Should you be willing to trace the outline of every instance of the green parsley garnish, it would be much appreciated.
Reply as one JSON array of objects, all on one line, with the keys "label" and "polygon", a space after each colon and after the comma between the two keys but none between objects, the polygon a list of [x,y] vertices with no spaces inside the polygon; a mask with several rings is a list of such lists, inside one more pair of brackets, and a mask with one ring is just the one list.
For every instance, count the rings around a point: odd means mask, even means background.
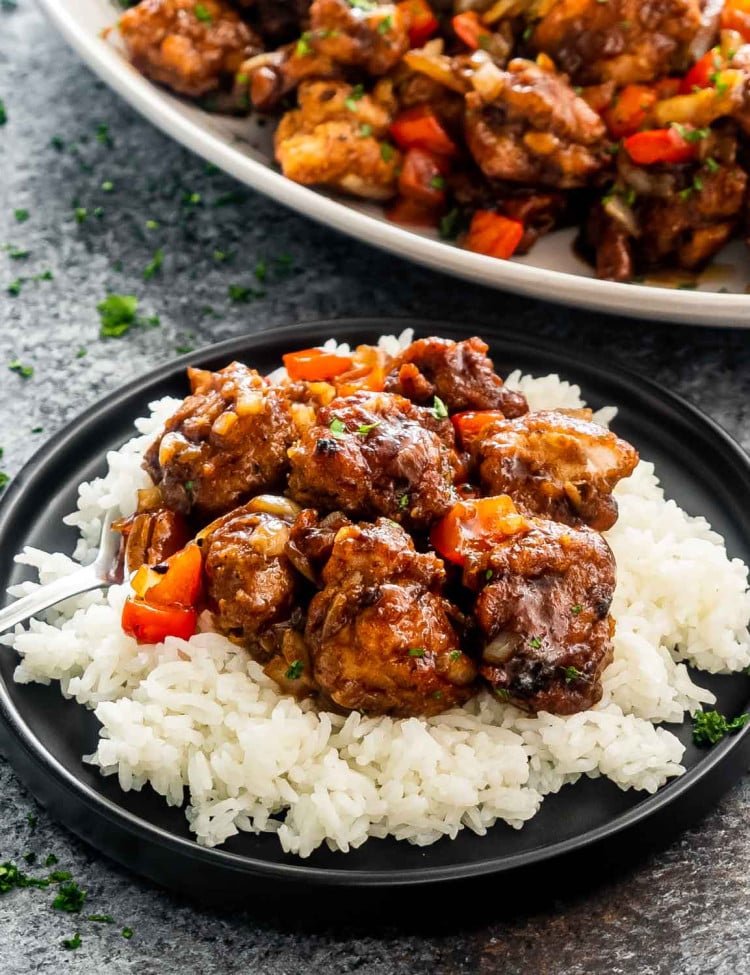
[{"label": "green parsley garnish", "polygon": [[251,287],[240,285],[228,285],[228,294],[231,301],[237,303],[247,303],[253,300],[256,294]]},{"label": "green parsley garnish", "polygon": [[4,472],[0,470],[0,491],[3,491],[9,482],[11,477]]},{"label": "green parsley garnish", "polygon": [[421,658],[425,656],[426,652],[424,648],[418,647],[413,647],[408,650],[408,656],[416,658]]},{"label": "green parsley garnish", "polygon": [[48,876],[48,881],[55,883],[61,883],[65,881],[70,881],[72,876],[69,871],[52,871]]},{"label": "green parsley garnish", "polygon": [[290,665],[285,674],[285,677],[290,680],[296,680],[300,678],[304,669],[304,662],[296,658]]},{"label": "green parsley garnish", "polygon": [[109,192],[113,192],[114,188],[114,183],[110,180],[106,180],[102,182],[101,187],[102,191],[109,193]]},{"label": "green parsley garnish", "polygon": [[136,316],[138,301],[137,297],[133,295],[123,295],[113,294],[107,296],[104,300],[98,303],[97,307],[100,317],[100,337],[119,337],[136,324],[137,320]]},{"label": "green parsley garnish", "polygon": [[86,891],[81,890],[75,882],[68,882],[62,884],[57,894],[52,902],[52,908],[71,913],[75,913],[80,911],[86,899],[87,895]]},{"label": "green parsley garnish", "polygon": [[314,49],[309,42],[310,34],[309,32],[305,32],[299,39],[295,49],[297,56],[303,57],[313,53]]},{"label": "green parsley garnish", "polygon": [[335,434],[340,435],[346,432],[346,427],[344,423],[341,419],[334,417],[336,418],[332,419],[329,425],[329,429]]},{"label": "green parsley garnish", "polygon": [[265,261],[260,260],[262,261],[258,261],[254,270],[254,274],[257,280],[261,282],[265,281],[267,277],[267,267]]},{"label": "green parsley garnish", "polygon": [[571,613],[575,615],[579,615],[583,610],[583,606],[580,604],[576,604],[571,607]]},{"label": "green parsley garnish", "polygon": [[361,84],[356,84],[352,89],[349,95],[344,101],[344,105],[349,111],[357,111],[357,103],[364,95],[364,86]]},{"label": "green parsley garnish", "polygon": [[35,830],[37,823],[37,816],[33,813],[28,813],[26,818],[27,824],[31,830]]},{"label": "green parsley garnish", "polygon": [[4,101],[0,98],[0,125],[5,125],[7,122],[7,112]]},{"label": "green parsley garnish", "polygon": [[81,358],[85,357],[87,354],[87,350],[85,347],[81,347],[77,350],[76,354],[76,358],[80,359]]},{"label": "green parsley garnish", "polygon": [[750,719],[750,714],[744,713],[729,721],[717,711],[698,711],[693,716],[693,740],[696,745],[706,746],[715,744],[728,734],[737,733]]},{"label": "green parsley garnish", "polygon": [[409,495],[405,493],[397,497],[398,503],[398,507],[402,510],[408,507],[410,502],[409,501]]},{"label": "green parsley garnish", "polygon": [[155,252],[153,258],[145,267],[143,271],[143,276],[144,280],[150,280],[155,274],[159,272],[162,266],[164,253],[162,248],[158,248]]},{"label": "green parsley garnish", "polygon": [[392,17],[391,15],[387,15],[378,25],[377,30],[380,35],[383,35],[389,32],[393,26]]},{"label": "green parsley garnish", "polygon": [[159,228],[160,224],[156,221],[152,219],[148,219],[145,224],[147,230],[154,230]]},{"label": "green parsley garnish", "polygon": [[184,488],[186,492],[192,492],[196,483],[192,480],[189,480],[184,483]]},{"label": "green parsley garnish", "polygon": [[451,661],[457,661],[462,655],[460,650],[452,650],[449,655]]},{"label": "green parsley garnish", "polygon": [[441,175],[435,175],[430,181],[429,186],[434,189],[439,190],[443,190],[445,187],[445,178]]},{"label": "green parsley garnish", "polygon": [[108,125],[105,123],[99,123],[96,132],[96,141],[101,144],[111,147],[113,145],[113,141],[110,135]]},{"label": "green parsley garnish", "polygon": [[685,141],[689,143],[695,143],[707,137],[710,133],[709,128],[690,128],[676,122],[671,125]]},{"label": "green parsley garnish", "polygon": [[19,208],[14,210],[15,220],[19,223],[23,223],[27,221],[30,215],[28,209]]},{"label": "green parsley garnish", "polygon": [[36,852],[30,851],[22,855],[24,860],[28,864],[33,864],[36,859]]},{"label": "green parsley garnish", "polygon": [[369,424],[363,424],[357,428],[356,433],[363,436],[367,436],[371,430],[377,427],[382,423],[378,420]]},{"label": "green parsley garnish", "polygon": [[43,427],[41,426],[37,426],[33,428],[32,427],[31,432],[33,434],[38,434],[43,432]]},{"label": "green parsley garnish", "polygon": [[[8,364],[8,369],[17,374],[23,379],[27,379],[33,376],[34,370],[31,366],[24,365],[17,359]],[[29,819],[29,825],[33,827],[37,821],[35,819],[33,824]]]},{"label": "green parsley garnish", "polygon": [[438,396],[434,396],[433,406],[431,411],[436,419],[446,419],[449,415],[446,405]]},{"label": "green parsley garnish", "polygon": [[705,161],[705,166],[711,173],[715,173],[720,170],[720,166],[716,160],[712,157],[708,157]]},{"label": "green parsley garnish", "polygon": [[359,136],[362,138],[366,138],[372,135],[372,126],[369,124],[361,124],[359,131]]},{"label": "green parsley garnish", "polygon": [[18,247],[13,245],[4,245],[4,248],[7,252],[9,257],[15,260],[24,259],[30,255],[30,251],[22,247]]},{"label": "green parsley garnish", "polygon": [[18,869],[15,863],[11,862],[0,863],[0,894],[4,894],[15,888],[26,888],[30,887],[45,888],[49,886],[49,881],[44,878],[37,878],[29,877]]},{"label": "green parsley garnish", "polygon": [[431,695],[433,699],[441,699],[443,695],[441,690],[436,690]]},{"label": "green parsley garnish", "polygon": [[82,940],[79,933],[77,931],[72,938],[68,938],[61,940],[61,946],[68,950],[74,950],[80,947]]},{"label": "green parsley garnish", "polygon": [[93,914],[89,915],[87,919],[92,922],[99,923],[103,923],[110,924],[114,922],[113,916],[108,914]]},{"label": "green parsley garnish", "polygon": [[201,3],[195,4],[194,12],[197,19],[208,24],[212,22],[212,16],[208,9]]},{"label": "green parsley garnish", "polygon": [[53,854],[49,854],[46,858],[44,862],[44,866],[48,868],[57,864],[59,859]]},{"label": "green parsley garnish", "polygon": [[505,688],[495,688],[494,691],[498,698],[502,700],[507,701],[510,696],[510,692]]},{"label": "green parsley garnish", "polygon": [[529,646],[535,649],[539,649],[541,647],[542,643],[541,639],[537,637],[534,637],[529,640]]},{"label": "green parsley garnish", "polygon": [[74,217],[76,222],[80,224],[86,220],[88,213],[87,208],[81,207],[76,207],[74,210]]},{"label": "green parsley garnish", "polygon": [[441,238],[448,240],[455,239],[458,234],[459,210],[454,208],[441,218],[439,224],[439,234]]},{"label": "green parsley garnish", "polygon": [[394,150],[392,146],[388,143],[381,143],[380,148],[380,152],[382,160],[386,162],[390,162],[393,158],[394,154]]},{"label": "green parsley garnish", "polygon": [[123,938],[128,939],[132,938],[133,932],[129,927],[124,927],[121,933]]},{"label": "green parsley garnish", "polygon": [[485,575],[485,580],[489,582],[492,578],[494,573],[492,569],[491,568],[486,570]]},{"label": "green parsley garnish", "polygon": [[574,666],[569,666],[564,668],[564,679],[566,684],[569,684],[573,681],[582,679],[584,676],[583,672]]},{"label": "green parsley garnish", "polygon": [[17,296],[20,294],[22,286],[22,279],[17,278],[7,286],[6,291],[12,296]]}]

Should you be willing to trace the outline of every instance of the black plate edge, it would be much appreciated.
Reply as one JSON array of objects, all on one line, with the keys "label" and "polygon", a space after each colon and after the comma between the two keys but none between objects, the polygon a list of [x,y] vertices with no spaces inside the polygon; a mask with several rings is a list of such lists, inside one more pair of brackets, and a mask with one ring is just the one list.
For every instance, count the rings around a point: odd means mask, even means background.
[{"label": "black plate edge", "polygon": [[[631,832],[648,819],[656,826],[681,828],[703,813],[746,767],[750,751],[750,725],[713,748],[700,765],[665,786],[614,821],[578,837],[536,850],[486,863],[413,870],[406,879],[398,870],[373,876],[369,871],[345,871],[294,864],[274,864],[195,843],[172,835],[127,812],[81,783],[34,739],[0,683],[0,713],[11,735],[3,734],[23,782],[75,833],[91,843],[91,833],[58,803],[66,796],[104,814],[111,825],[143,843],[144,834],[155,850],[170,848],[206,866],[289,882],[335,886],[392,888],[416,886],[510,872],[574,855]],[[471,335],[478,330],[464,324],[405,318],[346,319],[314,321],[267,329],[245,336],[210,345],[165,363],[135,380],[124,384],[83,411],[39,448],[12,481],[0,503],[0,539],[10,534],[15,510],[21,506],[25,484],[56,463],[86,427],[95,428],[105,414],[123,404],[132,394],[134,386],[157,386],[189,365],[201,365],[207,358],[225,360],[242,350],[254,335],[293,341],[302,334],[315,341],[346,330],[362,342],[376,334],[397,332],[409,327],[422,334]],[[750,490],[750,458],[722,427],[684,399],[620,365],[603,366],[592,356],[561,352],[555,345],[509,329],[485,327],[479,331],[523,347],[525,351],[555,357],[562,373],[581,369],[632,389],[648,401],[667,402],[687,421],[697,425],[697,435],[715,447],[719,439],[738,476]],[[709,788],[694,796],[686,816],[677,818],[668,806],[700,781]],[[104,850],[125,867],[134,868],[132,855]],[[51,784],[44,779],[51,769],[55,778]],[[138,872],[152,875],[139,864]],[[106,846],[115,847],[111,835]]]}]

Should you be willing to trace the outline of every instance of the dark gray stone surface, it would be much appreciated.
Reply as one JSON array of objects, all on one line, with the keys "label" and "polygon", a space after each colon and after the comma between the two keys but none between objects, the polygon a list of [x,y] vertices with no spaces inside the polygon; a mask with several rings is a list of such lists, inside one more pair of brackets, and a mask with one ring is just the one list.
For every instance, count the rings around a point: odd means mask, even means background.
[{"label": "dark gray stone surface", "polygon": [[[0,466],[11,475],[52,433],[101,395],[175,355],[176,350],[294,321],[372,313],[470,320],[481,327],[504,324],[556,338],[585,351],[622,362],[694,401],[749,447],[750,333],[678,327],[592,315],[468,286],[402,263],[306,221],[214,172],[141,120],[80,64],[27,0],[14,9],[0,9],[0,94],[9,120],[0,130],[0,241],[30,250],[25,260],[0,252],[0,442],[5,452]],[[260,920],[251,910],[229,916],[192,906],[129,875],[69,835],[26,793],[10,768],[0,757],[0,860],[53,852],[88,892],[89,910],[115,915],[115,925],[96,925],[50,909],[50,893],[27,889],[0,897],[0,971],[9,973],[56,972],[148,975],[171,972],[288,975],[301,971],[386,975],[427,970],[437,975],[543,973],[669,973],[738,975],[750,971],[747,814],[750,779],[740,781],[709,817],[653,856],[637,855],[630,871],[574,895],[561,887],[552,907],[469,926],[451,923],[451,902],[446,902],[439,935],[366,924],[303,928],[304,906],[294,906],[282,921]],[[136,329],[118,340],[100,340],[96,304],[109,292],[138,294],[142,313],[160,316],[160,326]],[[249,304],[232,303],[226,294],[229,284],[255,285],[254,268],[289,254],[294,273],[269,276],[265,296]],[[160,246],[165,254],[161,272],[144,282],[142,271]],[[53,280],[24,281],[16,298],[5,293],[8,283],[48,272]],[[28,380],[6,370],[5,364],[17,359],[35,370]],[[78,929],[84,944],[73,953],[60,945]],[[15,208],[28,208],[29,220],[19,224],[13,216]],[[108,125],[110,140],[97,141],[97,126]],[[74,207],[86,208],[86,220],[76,223]],[[39,817],[35,831],[26,823],[29,812]],[[120,936],[125,924],[135,932],[129,941]],[[215,250],[232,256],[217,261]]]}]

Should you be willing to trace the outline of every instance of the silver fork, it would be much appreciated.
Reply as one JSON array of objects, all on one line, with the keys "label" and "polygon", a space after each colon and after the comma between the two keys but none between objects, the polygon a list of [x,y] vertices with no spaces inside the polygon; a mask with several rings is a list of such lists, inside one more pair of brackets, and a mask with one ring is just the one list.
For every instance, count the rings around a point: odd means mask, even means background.
[{"label": "silver fork", "polygon": [[109,511],[103,523],[96,560],[68,575],[40,587],[31,593],[18,599],[6,608],[0,611],[0,633],[66,599],[96,588],[106,588],[122,580],[122,571],[116,571],[116,560],[122,535],[112,529],[112,523],[119,515],[115,512]]}]

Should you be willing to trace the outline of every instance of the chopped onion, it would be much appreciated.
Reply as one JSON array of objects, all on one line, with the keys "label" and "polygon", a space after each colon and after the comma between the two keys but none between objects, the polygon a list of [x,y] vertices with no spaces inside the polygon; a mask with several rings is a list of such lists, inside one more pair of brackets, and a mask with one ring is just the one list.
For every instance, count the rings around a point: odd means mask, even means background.
[{"label": "chopped onion", "polygon": [[266,513],[286,519],[295,520],[301,509],[300,505],[287,497],[267,494],[257,496],[248,503],[248,509],[254,512]]},{"label": "chopped onion", "polygon": [[494,638],[485,648],[483,652],[483,660],[488,663],[493,664],[502,664],[510,658],[520,643],[520,636],[516,633],[509,631],[503,631]]},{"label": "chopped onion", "polygon": [[500,95],[506,84],[505,74],[491,61],[486,61],[476,68],[471,77],[472,85],[485,102],[489,103],[493,101]]},{"label": "chopped onion", "polygon": [[636,237],[640,236],[640,230],[634,213],[630,206],[618,195],[612,195],[602,204],[605,211],[614,221],[622,226],[631,236]]}]

